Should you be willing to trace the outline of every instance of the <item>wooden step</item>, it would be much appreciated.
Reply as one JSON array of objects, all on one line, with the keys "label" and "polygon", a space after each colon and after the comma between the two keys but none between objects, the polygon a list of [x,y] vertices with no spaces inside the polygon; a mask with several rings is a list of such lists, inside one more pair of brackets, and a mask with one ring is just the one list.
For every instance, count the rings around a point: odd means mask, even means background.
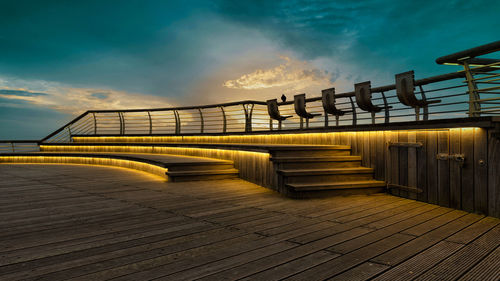
[{"label": "wooden step", "polygon": [[269,159],[274,163],[278,164],[280,169],[299,169],[303,168],[308,169],[335,168],[359,167],[361,164],[361,156],[329,156],[327,157],[276,157]]},{"label": "wooden step", "polygon": [[319,169],[286,169],[278,170],[278,173],[287,176],[300,176],[321,175],[333,175],[356,174],[372,174],[374,170],[373,168],[359,167],[351,167],[349,168],[341,168]]},{"label": "wooden step", "polygon": [[351,153],[351,148],[348,146],[323,146],[311,147],[313,146],[305,147],[300,146],[296,147],[290,146],[275,148],[270,148],[269,150],[272,158],[293,157],[315,157],[338,156],[349,156]]},{"label": "wooden step", "polygon": [[336,190],[351,189],[368,188],[372,188],[385,187],[386,185],[385,181],[369,180],[363,181],[350,181],[346,182],[322,183],[313,184],[305,183],[301,184],[297,183],[290,184],[286,184],[286,187],[293,189],[295,191],[304,191],[327,190]]},{"label": "wooden step", "polygon": [[278,170],[278,174],[283,177],[283,181],[285,184],[294,183],[324,183],[339,182],[354,181],[373,180],[373,168],[357,167],[353,168],[343,168],[321,169],[296,169]]},{"label": "wooden step", "polygon": [[169,181],[177,182],[184,181],[192,181],[213,180],[233,178],[239,177],[238,176],[239,171],[236,169],[224,169],[220,170],[202,170],[180,171],[170,171],[170,170],[166,172]]}]

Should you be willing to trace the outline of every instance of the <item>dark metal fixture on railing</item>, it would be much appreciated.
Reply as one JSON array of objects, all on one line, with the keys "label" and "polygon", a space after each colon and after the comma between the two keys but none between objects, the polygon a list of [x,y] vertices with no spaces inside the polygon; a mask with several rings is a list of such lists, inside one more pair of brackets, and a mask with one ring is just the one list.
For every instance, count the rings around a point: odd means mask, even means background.
[{"label": "dark metal fixture on railing", "polygon": [[278,105],[277,100],[278,99],[272,99],[266,101],[268,113],[270,118],[269,129],[273,131],[273,125],[272,121],[277,119],[278,123],[278,130],[281,130],[282,126],[282,121],[287,119],[288,118],[292,117],[291,115],[287,115],[285,116],[280,114]]},{"label": "dark metal fixture on railing", "polygon": [[353,113],[353,120],[355,120],[355,114],[356,113],[351,110],[345,111],[340,110],[336,107],[335,94],[335,88],[332,88],[328,89],[322,90],[322,103],[324,111],[325,117],[325,127],[328,127],[329,123],[328,122],[328,114],[331,114],[335,116],[336,124],[337,127],[339,124],[339,118],[345,114],[351,112]]},{"label": "dark metal fixture on railing", "polygon": [[428,104],[439,103],[442,101],[440,100],[434,100],[428,101],[424,92],[421,85],[420,86],[421,99],[420,100],[416,97],[415,92],[415,86],[414,71],[410,71],[402,73],[395,75],[396,83],[396,91],[399,101],[405,105],[409,106],[415,109],[416,120],[419,121],[420,119],[420,108],[423,108],[424,116],[424,120],[428,120]]},{"label": "dark metal fixture on railing", "polygon": [[303,129],[303,121],[305,118],[306,122],[306,128],[309,128],[309,119],[311,119],[317,116],[321,116],[321,114],[319,113],[311,113],[307,112],[306,107],[305,94],[294,95],[294,106],[296,114],[300,117],[300,129]]},{"label": "dark metal fixture on railing", "polygon": [[303,128],[301,120],[306,119],[306,128],[328,128],[332,126],[354,126],[362,124],[386,124],[391,122],[488,116],[500,114],[500,60],[476,58],[478,56],[500,50],[500,41],[439,58],[436,62],[441,63],[462,65],[464,70],[456,72],[415,80],[413,71],[397,74],[394,84],[372,88],[370,82],[357,83],[353,92],[336,93],[334,88],[322,90],[322,96],[308,98],[303,94],[297,95],[293,101],[279,102],[275,99],[266,102],[249,100],[222,104],[168,108],[121,110],[97,110],[87,111],[45,138],[39,142],[70,142],[75,135],[104,135],[108,136],[135,135],[227,134],[232,133],[266,132],[273,129],[273,123],[278,123],[278,130],[295,130]]}]

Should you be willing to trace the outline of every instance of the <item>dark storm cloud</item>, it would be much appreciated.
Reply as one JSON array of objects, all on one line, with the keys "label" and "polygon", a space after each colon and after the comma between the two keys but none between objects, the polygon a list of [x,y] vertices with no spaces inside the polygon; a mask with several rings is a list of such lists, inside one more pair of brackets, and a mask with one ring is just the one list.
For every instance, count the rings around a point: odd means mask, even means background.
[{"label": "dark storm cloud", "polygon": [[31,97],[36,96],[45,96],[48,94],[44,93],[40,93],[27,91],[21,90],[16,90],[0,89],[0,95],[17,96]]},{"label": "dark storm cloud", "polygon": [[360,66],[373,68],[394,67],[390,71],[398,71],[412,68],[417,69],[425,75],[439,71],[447,71],[433,62],[436,57],[460,50],[498,40],[498,30],[490,25],[497,21],[500,2],[482,0],[474,1],[459,0],[453,1],[401,1],[385,0],[363,1],[316,1],[312,0],[262,1],[225,1],[216,1],[219,14],[229,20],[244,26],[252,26],[266,32],[269,38],[273,38],[285,48],[292,48],[302,55],[304,59],[312,59],[322,57],[340,56],[349,61]]}]

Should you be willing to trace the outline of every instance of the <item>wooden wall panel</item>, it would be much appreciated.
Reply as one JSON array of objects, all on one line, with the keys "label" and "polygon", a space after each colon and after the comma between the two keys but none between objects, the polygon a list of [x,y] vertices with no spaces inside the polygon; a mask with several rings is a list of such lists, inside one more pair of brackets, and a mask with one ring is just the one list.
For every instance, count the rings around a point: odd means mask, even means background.
[{"label": "wooden wall panel", "polygon": [[426,141],[427,147],[426,145],[427,175],[427,202],[434,204],[438,204],[439,200],[438,199],[438,183],[439,185],[438,176],[438,161],[436,157],[438,150],[438,133],[435,131],[430,131],[426,133]]},{"label": "wooden wall panel", "polygon": [[[416,188],[417,186],[417,148],[415,147],[410,147],[406,150],[408,150],[408,177],[407,186]],[[415,143],[416,141],[416,132],[414,131],[409,131],[408,134],[408,142],[411,143]],[[408,192],[408,198],[413,199],[417,199],[417,193],[415,192]]]},{"label": "wooden wall panel", "polygon": [[428,200],[427,181],[427,147],[428,145],[426,141],[426,133],[421,131],[415,133],[415,141],[423,144],[422,148],[416,149],[416,187],[422,191],[417,194],[417,200],[426,202]]},{"label": "wooden wall panel", "polygon": [[500,138],[493,135],[494,131],[490,131],[488,141],[488,215],[498,217],[500,217]]},{"label": "wooden wall panel", "polygon": [[465,211],[472,212],[474,211],[474,165],[475,161],[474,154],[474,128],[465,128],[461,130],[461,145],[460,152],[464,155],[465,159],[464,165],[461,169],[461,204],[460,208]]},{"label": "wooden wall panel", "polygon": [[486,129],[478,128],[474,128],[474,164],[473,162],[474,169],[474,207],[475,211],[484,214],[488,213],[488,151],[488,138]]},{"label": "wooden wall panel", "polygon": [[[438,205],[449,207],[450,203],[450,191],[449,168],[449,160],[439,160],[438,163]],[[438,131],[438,153],[449,154],[449,131]]]},{"label": "wooden wall panel", "polygon": [[[375,179],[398,185],[418,188],[423,192],[417,193],[392,187],[389,192],[394,195],[448,207],[500,217],[500,141],[493,133],[493,129],[479,128],[454,128],[452,129],[418,130],[346,132],[264,135],[161,137],[154,140],[144,137],[144,142],[183,142],[295,144],[313,144],[330,145],[339,144],[350,145],[352,154],[361,156],[363,166],[374,168]],[[258,154],[253,155],[242,152],[219,151],[203,152],[199,149],[183,149],[170,148],[164,151],[173,153],[233,160],[245,179],[267,187],[276,186],[275,168],[266,157]],[[394,147],[388,148],[387,142],[419,142],[423,144],[423,148]],[[439,152],[446,155],[463,154],[466,159],[463,166],[453,159],[437,160]],[[147,146],[140,149],[147,153]]]},{"label": "wooden wall panel", "polygon": [[[398,164],[399,172],[399,184],[403,186],[408,186],[408,148],[406,147],[401,147],[399,148],[393,148],[396,150],[400,149],[399,150],[399,166]],[[408,132],[406,131],[400,131],[398,132],[399,136],[399,142],[403,143],[408,142]],[[408,191],[406,190],[400,190],[400,196],[403,197],[408,198]]]},{"label": "wooden wall panel", "polygon": [[[458,162],[452,159],[449,160],[450,174],[450,207],[459,209],[461,206],[461,168]],[[461,151],[460,152],[461,134],[461,129],[450,129],[450,149],[449,155],[459,155]]]}]

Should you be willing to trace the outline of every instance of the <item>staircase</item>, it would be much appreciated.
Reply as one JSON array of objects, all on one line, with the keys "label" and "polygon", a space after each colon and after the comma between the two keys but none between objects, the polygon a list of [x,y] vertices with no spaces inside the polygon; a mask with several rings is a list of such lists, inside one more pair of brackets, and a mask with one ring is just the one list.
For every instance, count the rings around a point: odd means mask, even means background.
[{"label": "staircase", "polygon": [[177,141],[169,142],[159,141],[153,137],[147,140],[133,137],[121,138],[112,138],[113,142],[108,141],[108,137],[76,137],[73,142],[59,143],[45,143],[40,146],[41,152],[4,154],[0,155],[0,163],[70,163],[96,165],[111,165],[141,170],[163,176],[169,181],[215,180],[238,177],[275,190],[289,197],[302,198],[375,193],[384,191],[385,182],[374,179],[374,169],[361,166],[361,157],[351,155],[351,147],[346,145],[279,144],[243,142],[203,142]]},{"label": "staircase", "polygon": [[277,182],[280,192],[284,193],[291,197],[300,198],[318,197],[340,195],[367,194],[383,192],[386,182],[374,180],[373,176],[374,170],[371,168],[361,167],[361,156],[352,156],[351,151],[349,146],[318,146],[318,148],[309,148],[298,151],[293,149],[287,149],[272,151],[272,156],[270,160],[273,162],[277,175]]}]

